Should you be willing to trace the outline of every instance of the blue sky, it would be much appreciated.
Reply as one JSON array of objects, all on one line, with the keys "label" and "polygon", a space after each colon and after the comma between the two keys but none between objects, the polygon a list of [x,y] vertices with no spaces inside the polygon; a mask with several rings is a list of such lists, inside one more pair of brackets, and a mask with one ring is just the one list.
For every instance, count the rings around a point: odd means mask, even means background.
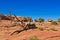
[{"label": "blue sky", "polygon": [[14,13],[19,16],[32,16],[33,20],[34,19],[41,17],[45,19],[54,19],[54,20],[60,17],[60,0],[0,0],[0,12],[3,12],[4,14],[8,14],[8,9],[12,9],[12,14],[14,14]]}]

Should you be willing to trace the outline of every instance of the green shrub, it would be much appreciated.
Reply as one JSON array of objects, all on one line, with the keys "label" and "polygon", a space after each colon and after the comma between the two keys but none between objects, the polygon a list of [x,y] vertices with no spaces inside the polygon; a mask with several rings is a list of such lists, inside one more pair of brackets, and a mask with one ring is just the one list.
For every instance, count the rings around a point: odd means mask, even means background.
[{"label": "green shrub", "polygon": [[38,18],[40,19],[36,19],[33,21],[38,22],[44,22],[44,19],[42,18]]},{"label": "green shrub", "polygon": [[36,19],[33,21],[38,22],[38,20]]},{"label": "green shrub", "polygon": [[39,18],[38,22],[39,21],[40,22],[44,22],[44,19],[43,18]]},{"label": "green shrub", "polygon": [[0,14],[0,18],[3,18],[5,16],[1,11]]},{"label": "green shrub", "polygon": [[31,37],[30,40],[40,40],[36,37],[38,36],[33,36],[35,37]]},{"label": "green shrub", "polygon": [[27,17],[29,21],[29,22],[33,22],[33,21],[32,17]]},{"label": "green shrub", "polygon": [[60,22],[60,18],[58,18],[58,22]]}]

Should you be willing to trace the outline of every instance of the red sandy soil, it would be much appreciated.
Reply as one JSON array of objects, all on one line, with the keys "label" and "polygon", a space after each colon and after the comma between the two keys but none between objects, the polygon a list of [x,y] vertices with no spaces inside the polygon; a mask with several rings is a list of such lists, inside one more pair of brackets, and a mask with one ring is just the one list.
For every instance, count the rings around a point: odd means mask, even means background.
[{"label": "red sandy soil", "polygon": [[60,40],[60,30],[56,31],[49,30],[48,32],[48,30],[44,30],[42,31],[38,29],[29,29],[31,30],[24,31],[18,34],[16,33],[12,35],[9,35],[12,33],[16,30],[20,30],[22,28],[18,26],[14,27],[8,27],[10,28],[4,27],[2,26],[6,25],[9,25],[10,23],[10,21],[4,20],[4,22],[0,22],[0,40],[29,40],[31,37],[36,36],[37,36],[39,40]]},{"label": "red sandy soil", "polygon": [[[36,36],[40,39],[38,40],[43,40],[49,37],[54,36],[59,36],[58,38],[60,39],[60,35],[60,31],[46,31],[48,30],[41,31],[36,29],[34,30],[30,30],[22,32],[18,34],[15,34],[9,37],[9,40],[29,40],[31,37]],[[54,38],[56,39],[57,37]],[[58,40],[59,39],[57,39],[57,40]]]}]

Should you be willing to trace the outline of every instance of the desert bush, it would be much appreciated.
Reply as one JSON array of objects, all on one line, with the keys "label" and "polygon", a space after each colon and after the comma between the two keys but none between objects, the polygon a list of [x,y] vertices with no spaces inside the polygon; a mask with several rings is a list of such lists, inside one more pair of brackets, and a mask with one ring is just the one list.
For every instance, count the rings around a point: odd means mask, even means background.
[{"label": "desert bush", "polygon": [[38,20],[36,19],[33,20],[36,22],[38,22]]},{"label": "desert bush", "polygon": [[59,17],[57,21],[60,22],[60,18]]},{"label": "desert bush", "polygon": [[51,24],[53,25],[57,25],[57,22],[56,21],[52,21]]},{"label": "desert bush", "polygon": [[3,18],[5,16],[1,11],[0,14],[0,18]]},{"label": "desert bush", "polygon": [[45,29],[42,27],[37,28],[42,31]]},{"label": "desert bush", "polygon": [[55,31],[56,31],[55,26],[52,26],[48,29]]},{"label": "desert bush", "polygon": [[33,36],[35,37],[31,37],[30,40],[40,40],[36,37],[38,36]]},{"label": "desert bush", "polygon": [[38,18],[40,19],[36,19],[33,21],[38,22],[44,22],[44,19],[42,18]]},{"label": "desert bush", "polygon": [[32,17],[27,17],[30,22],[34,22],[33,21]]},{"label": "desert bush", "polygon": [[43,18],[39,18],[38,21],[40,22],[44,22],[44,19]]}]

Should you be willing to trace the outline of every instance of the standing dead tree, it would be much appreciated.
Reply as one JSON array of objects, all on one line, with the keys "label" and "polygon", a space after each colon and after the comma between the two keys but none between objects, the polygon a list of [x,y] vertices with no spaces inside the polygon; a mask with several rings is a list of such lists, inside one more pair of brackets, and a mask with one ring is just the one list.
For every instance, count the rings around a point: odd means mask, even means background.
[{"label": "standing dead tree", "polygon": [[17,20],[18,23],[20,21],[14,13],[14,16]]},{"label": "standing dead tree", "polygon": [[11,24],[13,19],[12,14],[12,10],[10,9],[8,9],[9,14],[8,17],[11,21]]}]

